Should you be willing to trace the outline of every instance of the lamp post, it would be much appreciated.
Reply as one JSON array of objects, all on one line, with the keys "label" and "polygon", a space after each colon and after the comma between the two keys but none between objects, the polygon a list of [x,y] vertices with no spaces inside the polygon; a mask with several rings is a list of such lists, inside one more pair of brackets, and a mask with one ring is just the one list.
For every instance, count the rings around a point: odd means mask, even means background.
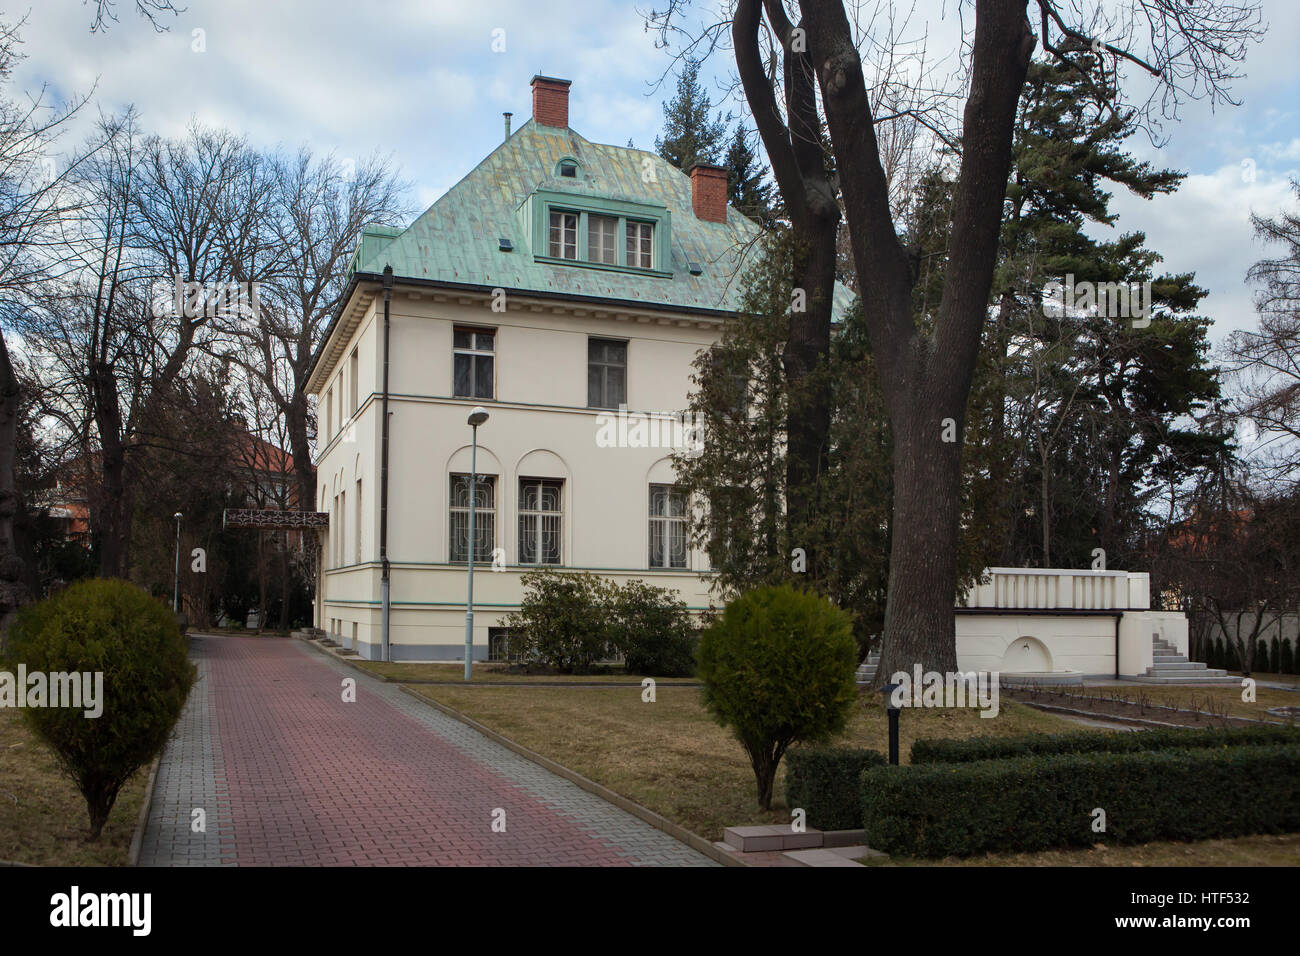
[{"label": "lamp post", "polygon": [[466,420],[472,429],[471,471],[469,489],[468,547],[467,552],[468,579],[464,661],[464,680],[468,682],[472,679],[473,614],[473,587],[474,553],[476,544],[475,531],[475,505],[477,485],[476,457],[477,447],[477,428],[488,420],[489,414],[482,406],[475,406]]},{"label": "lamp post", "polygon": [[179,578],[180,556],[180,543],[181,521],[183,517],[182,513],[178,511],[173,515],[176,522],[175,562],[174,579],[174,596],[173,605],[174,613],[179,614]]},{"label": "lamp post", "polygon": [[889,732],[889,764],[894,765],[899,765],[899,718],[900,708],[894,705],[892,701],[893,692],[901,685],[891,683],[887,683],[879,690],[884,696],[885,708],[888,716]]}]

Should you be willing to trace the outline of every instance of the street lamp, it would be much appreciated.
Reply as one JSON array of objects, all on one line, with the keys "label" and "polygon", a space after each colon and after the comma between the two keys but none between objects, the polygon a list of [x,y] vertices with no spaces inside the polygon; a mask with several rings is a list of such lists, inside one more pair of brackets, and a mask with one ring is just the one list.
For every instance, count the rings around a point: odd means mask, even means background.
[{"label": "street lamp", "polygon": [[893,704],[893,693],[900,685],[893,683],[888,683],[879,689],[883,696],[889,724],[889,764],[894,765],[899,765],[899,718],[900,708]]},{"label": "street lamp", "polygon": [[468,546],[468,582],[465,639],[464,680],[468,682],[472,679],[473,614],[473,585],[474,553],[476,544],[475,531],[475,505],[477,485],[476,455],[477,447],[477,428],[488,420],[489,414],[482,406],[475,406],[466,420],[472,429],[472,449],[469,491]]},{"label": "street lamp", "polygon": [[174,613],[180,614],[179,601],[179,578],[180,556],[180,543],[181,521],[183,517],[182,513],[178,511],[173,515],[176,522],[175,568],[174,575]]}]

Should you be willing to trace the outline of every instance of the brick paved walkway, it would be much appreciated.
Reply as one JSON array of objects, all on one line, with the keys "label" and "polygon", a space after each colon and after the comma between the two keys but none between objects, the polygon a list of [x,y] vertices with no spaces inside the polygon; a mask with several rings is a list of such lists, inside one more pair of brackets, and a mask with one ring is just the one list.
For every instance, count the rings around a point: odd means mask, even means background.
[{"label": "brick paved walkway", "polygon": [[[200,677],[160,765],[140,859],[142,865],[706,865],[713,862],[673,838],[384,683],[324,657],[295,640],[196,635],[191,644]],[[356,702],[342,701],[343,678],[356,680]],[[206,831],[196,833],[191,825],[195,808],[206,812]],[[499,812],[504,811],[505,833],[492,829]]]}]

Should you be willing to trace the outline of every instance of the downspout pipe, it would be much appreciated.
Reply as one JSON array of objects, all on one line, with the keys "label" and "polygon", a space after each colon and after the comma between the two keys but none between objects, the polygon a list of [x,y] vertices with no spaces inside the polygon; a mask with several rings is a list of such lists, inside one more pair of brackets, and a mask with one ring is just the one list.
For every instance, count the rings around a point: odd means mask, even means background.
[{"label": "downspout pipe", "polygon": [[383,272],[383,362],[381,408],[380,526],[381,608],[382,660],[391,661],[390,634],[390,565],[387,551],[390,429],[389,424],[390,320],[390,305],[394,276],[391,265],[386,265]]}]

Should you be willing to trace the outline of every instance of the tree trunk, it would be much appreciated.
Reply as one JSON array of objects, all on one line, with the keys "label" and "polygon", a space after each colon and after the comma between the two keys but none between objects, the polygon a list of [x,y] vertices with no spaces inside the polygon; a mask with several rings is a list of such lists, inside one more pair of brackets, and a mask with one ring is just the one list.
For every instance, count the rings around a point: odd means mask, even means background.
[{"label": "tree trunk", "polygon": [[287,630],[289,626],[290,579],[289,572],[289,533],[285,531],[280,531],[280,567],[281,587],[280,591],[281,603],[278,626],[280,630]]},{"label": "tree trunk", "polygon": [[21,505],[15,478],[17,430],[19,415],[20,387],[12,367],[2,332],[0,332],[0,652],[4,651],[9,630],[18,609],[31,600],[31,594],[25,583],[25,568],[16,546],[14,523]]},{"label": "tree trunk", "polygon": [[[791,315],[788,337],[782,358],[788,396],[787,421],[786,491],[788,526],[795,536],[805,535],[815,526],[818,514],[817,484],[828,468],[832,400],[827,379],[817,371],[829,356],[835,270],[837,217],[807,217],[810,221],[797,234],[794,281],[807,294],[806,311]],[[817,550],[810,541],[792,540],[792,545],[805,548],[808,579],[818,582],[823,572]]]},{"label": "tree trunk", "polygon": [[300,389],[295,391],[289,408],[286,413],[286,422],[293,465],[298,484],[298,495],[297,510],[316,511],[316,474],[311,455],[311,447],[308,434],[309,418],[309,408],[307,398]]},{"label": "tree trunk", "polygon": [[888,593],[877,683],[882,684],[896,672],[911,672],[913,664],[921,662],[925,670],[955,671],[955,586],[957,570],[958,497],[936,494],[934,490],[960,483],[960,443],[939,441],[935,436],[939,427],[913,421],[901,428],[896,425],[893,468],[894,490]]},{"label": "tree trunk", "polygon": [[131,517],[127,499],[125,468],[125,449],[122,442],[122,426],[116,378],[111,368],[105,363],[96,361],[91,364],[89,375],[94,407],[93,411],[100,440],[100,480],[98,494],[99,519],[97,528],[101,577],[125,578],[127,573]]},{"label": "tree trunk", "polygon": [[[873,353],[889,413],[895,446],[893,515],[888,599],[878,682],[919,662],[925,670],[951,671],[956,669],[955,618],[961,489],[960,446],[970,388],[987,314],[1002,219],[1016,110],[1035,40],[1026,17],[1026,0],[977,0],[969,94],[963,115],[962,162],[953,207],[949,259],[933,333],[921,326],[912,311],[915,264],[898,240],[859,51],[842,3],[802,2],[801,7],[831,135]],[[943,441],[943,431],[955,424],[958,442]]]},{"label": "tree trunk", "polygon": [[1044,569],[1051,567],[1050,537],[1051,533],[1050,496],[1049,486],[1050,476],[1050,463],[1048,455],[1044,453],[1040,460],[1040,495],[1042,542],[1042,565]]}]

